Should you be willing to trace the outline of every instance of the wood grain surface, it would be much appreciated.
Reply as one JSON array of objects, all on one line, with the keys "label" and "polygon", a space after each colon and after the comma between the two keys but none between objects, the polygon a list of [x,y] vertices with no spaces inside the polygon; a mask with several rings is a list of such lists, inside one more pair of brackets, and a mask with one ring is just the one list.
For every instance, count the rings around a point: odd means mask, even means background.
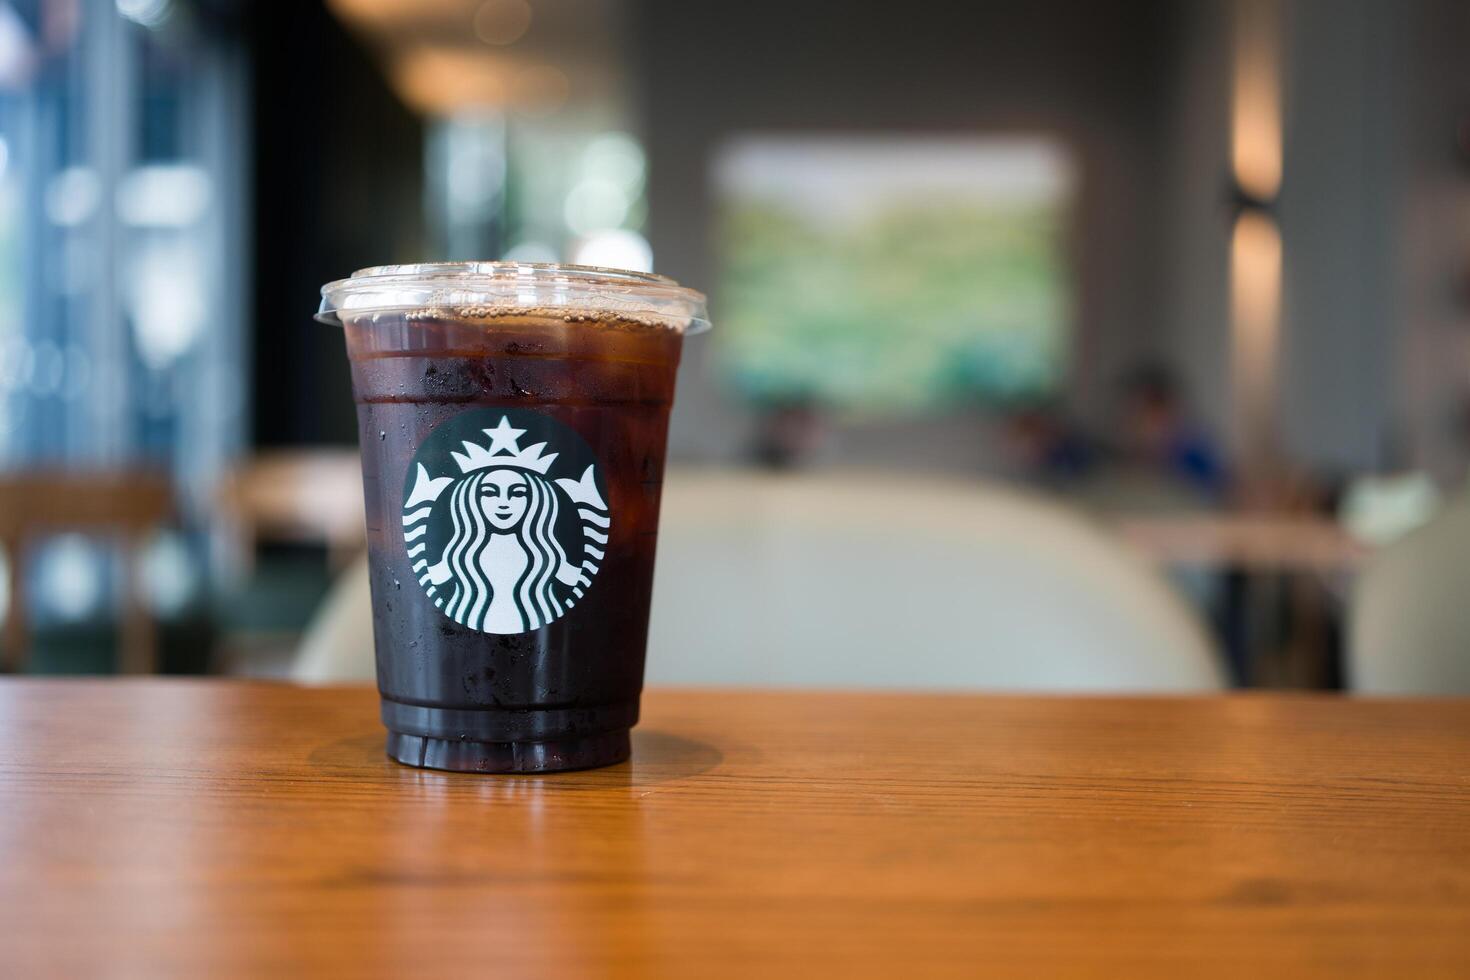
[{"label": "wood grain surface", "polygon": [[1470,703],[1264,696],[1181,699],[1090,699],[770,692],[660,691],[648,693],[631,763],[600,771],[537,777],[482,777],[405,769],[383,759],[374,692],[213,680],[0,682],[0,976],[218,977],[347,976],[604,976],[1462,977],[1470,975]]}]

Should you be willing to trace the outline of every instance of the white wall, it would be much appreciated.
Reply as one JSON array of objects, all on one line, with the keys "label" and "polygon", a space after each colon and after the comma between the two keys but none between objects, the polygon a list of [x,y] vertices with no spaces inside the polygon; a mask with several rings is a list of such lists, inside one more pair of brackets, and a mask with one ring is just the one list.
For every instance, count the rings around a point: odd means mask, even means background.
[{"label": "white wall", "polygon": [[[1082,4],[1063,0],[895,5],[884,0],[850,0],[834,18],[832,5],[752,0],[739,4],[650,0],[642,4],[634,35],[643,40],[643,129],[650,156],[650,235],[658,271],[710,291],[718,329],[719,297],[708,167],[722,139],[749,131],[970,133],[1037,132],[1057,135],[1074,151],[1082,179],[1073,246],[1077,290],[1071,395],[1081,411],[1095,416],[1109,400],[1119,373],[1152,350],[1159,333],[1161,128],[1173,3],[1130,0]],[[671,434],[672,452],[684,459],[729,459],[741,452],[750,422],[738,402],[722,392],[708,359],[714,336],[690,343]],[[933,468],[954,468],[954,446],[976,438],[963,418],[917,424],[896,440],[892,431],[850,433],[846,443],[866,462],[883,465],[883,446],[927,447]]]},{"label": "white wall", "polygon": [[[645,42],[642,112],[652,169],[650,234],[660,271],[712,291],[716,318],[720,309],[707,167],[721,139],[749,130],[976,132],[1038,130],[1060,134],[1079,154],[1084,184],[1076,224],[1077,315],[1070,397],[1084,418],[1102,419],[1120,370],[1144,357],[1163,356],[1180,370],[1205,421],[1223,441],[1229,416],[1229,0],[1182,3],[988,3],[984,5],[852,3],[839,29],[823,5],[686,3],[647,0],[636,33]],[[1455,126],[1470,103],[1470,5],[1459,0],[1283,0],[1285,175],[1278,208],[1285,252],[1278,423],[1284,446],[1301,463],[1327,474],[1408,464],[1429,466],[1448,481],[1466,466],[1464,434],[1451,428],[1470,373],[1470,165],[1454,151]],[[706,338],[691,343],[672,434],[673,452],[685,459],[729,460],[744,448],[750,419],[718,383]],[[883,466],[885,447],[903,444],[937,468],[973,468],[985,453],[970,419],[957,417],[895,431],[849,432],[844,453]]]},{"label": "white wall", "polygon": [[1470,385],[1470,153],[1456,147],[1456,129],[1470,122],[1470,5],[1460,0],[1418,0],[1404,19],[1402,52],[1407,66],[1396,109],[1404,154],[1401,173],[1404,186],[1395,241],[1399,290],[1395,328],[1396,364],[1386,367],[1398,386],[1391,406],[1403,445],[1418,465],[1427,466],[1443,483],[1457,483],[1466,477],[1468,425],[1464,418]]},{"label": "white wall", "polygon": [[[1409,466],[1427,466],[1448,482],[1464,475],[1464,437],[1451,426],[1470,376],[1470,167],[1453,149],[1457,115],[1470,106],[1470,69],[1462,51],[1470,32],[1470,5],[1453,0],[1284,0],[1282,11],[1284,66],[1284,180],[1277,208],[1283,237],[1284,287],[1277,418],[1284,446],[1294,460],[1325,474]],[[1189,381],[1205,418],[1222,434],[1230,417],[1229,364],[1229,216],[1222,204],[1229,172],[1230,10],[1226,0],[1188,4],[1178,32],[1169,114],[1163,346]]]},{"label": "white wall", "polygon": [[1394,252],[1404,193],[1404,79],[1410,69],[1402,39],[1402,20],[1412,5],[1370,0],[1291,0],[1285,11],[1285,166],[1280,208],[1285,273],[1280,399],[1283,444],[1291,458],[1323,473],[1375,469],[1388,464],[1400,296]]}]

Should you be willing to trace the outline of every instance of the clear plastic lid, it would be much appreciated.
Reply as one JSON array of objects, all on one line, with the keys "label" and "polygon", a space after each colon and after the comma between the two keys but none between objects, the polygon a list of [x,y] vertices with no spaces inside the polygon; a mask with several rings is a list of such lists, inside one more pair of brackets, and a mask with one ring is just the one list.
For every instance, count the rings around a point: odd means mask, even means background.
[{"label": "clear plastic lid", "polygon": [[364,269],[321,287],[322,301],[315,319],[339,326],[343,317],[395,311],[435,311],[480,317],[536,311],[572,314],[606,314],[664,324],[688,334],[709,329],[706,296],[661,275],[588,266],[494,261],[476,261],[383,266]]}]

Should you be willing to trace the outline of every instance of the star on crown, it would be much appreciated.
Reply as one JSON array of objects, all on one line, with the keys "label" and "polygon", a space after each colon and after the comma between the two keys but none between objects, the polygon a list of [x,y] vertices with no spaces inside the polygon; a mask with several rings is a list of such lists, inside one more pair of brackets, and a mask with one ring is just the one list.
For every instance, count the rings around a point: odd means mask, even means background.
[{"label": "star on crown", "polygon": [[507,417],[503,416],[496,428],[482,430],[491,440],[487,447],[466,440],[462,443],[466,453],[450,452],[463,473],[493,467],[514,467],[528,470],[544,475],[559,454],[541,455],[546,443],[542,442],[523,449],[519,445],[519,439],[527,430],[511,427]]}]

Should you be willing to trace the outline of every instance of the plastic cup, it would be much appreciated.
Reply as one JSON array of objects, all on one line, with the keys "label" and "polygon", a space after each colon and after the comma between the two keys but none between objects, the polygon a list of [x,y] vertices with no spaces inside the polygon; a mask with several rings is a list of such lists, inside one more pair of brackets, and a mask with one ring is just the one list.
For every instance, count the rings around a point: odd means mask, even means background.
[{"label": "plastic cup", "polygon": [[627,759],[641,692],[668,421],[683,337],[708,327],[704,296],[661,276],[587,267],[473,262],[371,268],[324,286],[318,319],[343,326],[358,416],[365,497],[377,675],[389,757],[411,766],[474,772],[543,772],[609,765]]}]

